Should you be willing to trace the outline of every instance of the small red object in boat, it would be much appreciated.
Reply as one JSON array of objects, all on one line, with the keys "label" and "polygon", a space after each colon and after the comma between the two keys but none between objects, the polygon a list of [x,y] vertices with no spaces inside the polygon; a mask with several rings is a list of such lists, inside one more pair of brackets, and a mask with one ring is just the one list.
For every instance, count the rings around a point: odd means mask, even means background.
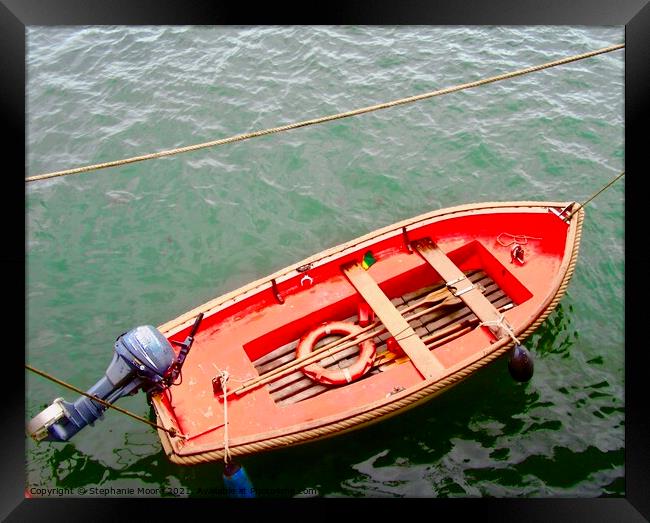
[{"label": "small red object in boat", "polygon": [[515,244],[511,250],[511,263],[515,263],[516,262],[522,265],[523,265],[524,261],[524,250],[522,246],[518,244]]},{"label": "small red object in boat", "polygon": [[394,354],[398,356],[400,356],[404,355],[404,352],[397,341],[394,337],[391,337],[386,340],[386,346],[387,350]]},{"label": "small red object in boat", "polygon": [[212,382],[213,394],[218,395],[223,393],[222,381],[220,376],[219,376],[212,378]]},{"label": "small red object in boat", "polygon": [[375,316],[374,312],[371,308],[367,303],[368,302],[363,301],[358,304],[358,326],[365,327],[371,323],[374,322]]}]

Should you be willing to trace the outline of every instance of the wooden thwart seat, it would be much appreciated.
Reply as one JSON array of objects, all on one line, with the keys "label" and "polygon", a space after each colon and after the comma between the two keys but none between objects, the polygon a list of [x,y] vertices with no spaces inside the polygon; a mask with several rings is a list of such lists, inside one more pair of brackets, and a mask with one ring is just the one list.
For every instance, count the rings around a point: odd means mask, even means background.
[{"label": "wooden thwart seat", "polygon": [[[429,238],[428,238],[414,243],[413,247],[447,283],[448,287],[457,289],[454,294],[462,299],[465,303],[479,319],[482,322],[493,322],[498,323],[501,316],[499,312],[477,287],[473,285],[465,275],[441,249]],[[489,328],[496,338],[502,337],[506,333],[497,325],[493,324]]]},{"label": "wooden thwart seat", "polygon": [[442,364],[429,350],[424,343],[390,300],[379,287],[375,280],[358,264],[344,266],[342,269],[352,284],[370,306],[389,332],[397,339],[400,346],[409,357],[416,368],[424,378],[428,379],[443,374],[445,368]]}]

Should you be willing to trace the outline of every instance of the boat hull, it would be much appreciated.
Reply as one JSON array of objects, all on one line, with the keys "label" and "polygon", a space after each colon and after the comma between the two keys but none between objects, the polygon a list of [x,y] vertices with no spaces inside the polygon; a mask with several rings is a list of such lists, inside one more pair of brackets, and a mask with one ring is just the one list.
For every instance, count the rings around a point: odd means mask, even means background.
[{"label": "boat hull", "polygon": [[[185,435],[177,438],[159,429],[160,440],[171,462],[187,465],[222,459],[226,454],[241,455],[312,441],[366,426],[423,404],[506,353],[516,343],[531,335],[559,303],[575,270],[584,209],[577,209],[567,221],[558,215],[572,202],[488,202],[439,210],[388,226],[316,255],[202,305],[158,327],[169,340],[183,340],[199,312],[205,315],[191,354],[186,361],[181,384],[151,398],[159,424]],[[411,307],[421,320],[405,315],[412,336],[399,336],[403,329],[374,336],[378,351],[369,373],[345,385],[327,386],[304,375],[295,359],[295,348],[301,337],[326,321],[359,321],[359,305],[369,300],[382,318],[378,328],[402,321],[398,316]],[[426,306],[416,307],[427,293],[445,292],[452,291],[454,306],[427,313]],[[368,252],[377,261],[366,268],[366,275],[346,271],[348,266],[360,263]],[[391,354],[386,343],[393,333],[407,350],[407,355]],[[443,269],[446,264],[467,279],[453,287]],[[439,258],[432,261],[421,243],[433,240]],[[213,386],[228,372],[227,394]],[[353,345],[338,366],[344,366],[355,358]],[[468,297],[476,292],[486,305],[477,308]],[[432,359],[418,362],[420,347],[426,347]],[[267,382],[259,382],[285,366],[288,370]],[[369,275],[371,293],[361,284]],[[515,246],[519,245],[523,261],[516,258]],[[484,320],[491,314],[502,323]],[[411,350],[406,345],[418,338]]]}]

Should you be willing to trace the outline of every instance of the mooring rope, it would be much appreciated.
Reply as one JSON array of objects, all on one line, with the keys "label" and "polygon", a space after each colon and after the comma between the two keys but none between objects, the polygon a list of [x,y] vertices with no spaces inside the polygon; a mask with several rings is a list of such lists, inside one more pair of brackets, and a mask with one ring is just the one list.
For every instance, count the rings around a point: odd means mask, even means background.
[{"label": "mooring rope", "polygon": [[589,198],[584,202],[582,204],[578,203],[577,207],[567,216],[567,220],[571,218],[578,210],[584,207],[593,200],[599,195],[614,184],[617,180],[624,176],[625,171],[623,171]]},{"label": "mooring rope", "polygon": [[515,344],[520,345],[519,341],[516,337],[511,327],[505,318],[505,314],[501,313],[495,320],[489,320],[481,322],[478,326],[495,327],[503,330],[512,340]]},{"label": "mooring rope", "polygon": [[185,437],[173,428],[169,429],[150,421],[127,410],[105,401],[59,379],[45,372],[35,368],[25,362],[25,368],[32,372],[66,388],[91,399],[105,406],[116,410],[150,426],[164,431],[168,433],[173,437]]},{"label": "mooring rope", "polygon": [[272,134],[362,114],[406,104],[503,80],[584,59],[624,48],[626,44],[618,44],[593,51],[498,75],[483,79],[396,100],[345,112],[253,132],[240,134],[199,144],[191,145],[144,155],[118,160],[37,175],[26,178],[26,183],[62,176],[75,174],[133,163],[197,150]]},{"label": "mooring rope", "polygon": [[228,409],[228,405],[227,394],[228,396],[227,384],[229,377],[229,373],[226,371],[221,371],[220,378],[221,385],[223,392],[223,401],[224,423],[224,463],[227,464],[231,461],[231,455],[229,447],[229,426]]}]

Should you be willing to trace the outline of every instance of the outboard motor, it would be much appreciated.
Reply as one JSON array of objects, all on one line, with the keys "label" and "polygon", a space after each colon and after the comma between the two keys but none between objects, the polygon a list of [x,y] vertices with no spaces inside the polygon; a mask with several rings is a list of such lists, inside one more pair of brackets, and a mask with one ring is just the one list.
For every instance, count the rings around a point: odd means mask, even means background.
[{"label": "outboard motor", "polygon": [[[114,346],[115,352],[112,360],[104,376],[86,392],[90,395],[111,404],[121,397],[134,394],[140,390],[149,393],[161,391],[172,384],[180,373],[182,365],[189,351],[203,314],[199,314],[191,333],[181,345],[182,347],[177,358],[169,342],[154,326],[140,326],[118,337]],[[96,420],[102,418],[104,412],[108,407],[83,395],[72,404],[60,398],[55,399],[53,403],[30,421],[27,428],[30,435],[37,441],[67,441],[88,424],[92,425]]]}]

